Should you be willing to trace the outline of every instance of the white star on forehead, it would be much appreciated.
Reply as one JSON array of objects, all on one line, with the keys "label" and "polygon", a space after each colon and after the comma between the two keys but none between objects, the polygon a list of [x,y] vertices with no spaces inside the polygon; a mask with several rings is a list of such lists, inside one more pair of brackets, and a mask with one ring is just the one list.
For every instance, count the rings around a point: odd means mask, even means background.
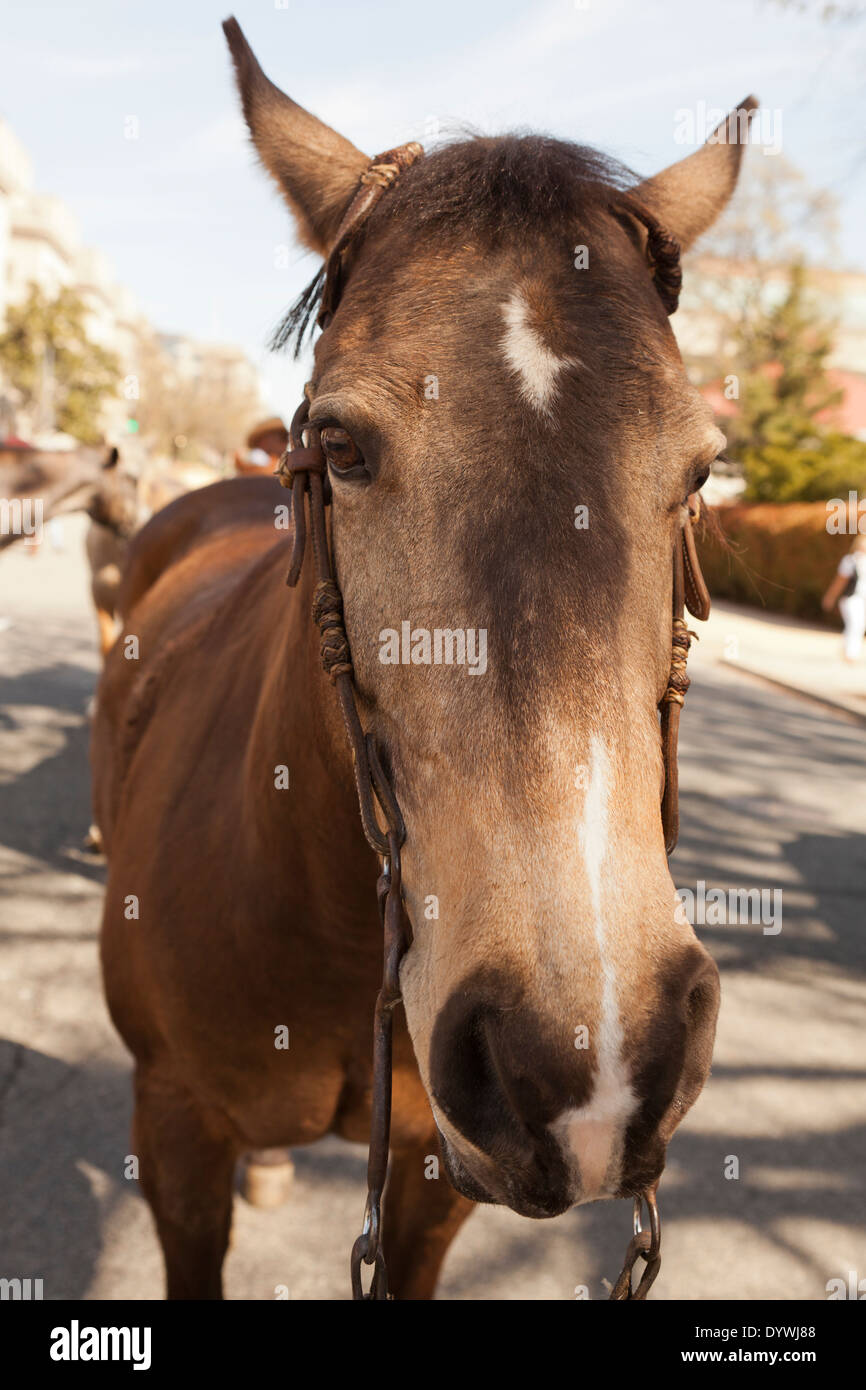
[{"label": "white star on forehead", "polygon": [[557,356],[544,342],[537,331],[529,322],[530,308],[523,293],[516,289],[502,308],[506,329],[502,339],[502,348],[509,367],[520,379],[520,395],[543,415],[549,416],[558,392],[558,378],[564,367],[580,365],[575,358]]}]

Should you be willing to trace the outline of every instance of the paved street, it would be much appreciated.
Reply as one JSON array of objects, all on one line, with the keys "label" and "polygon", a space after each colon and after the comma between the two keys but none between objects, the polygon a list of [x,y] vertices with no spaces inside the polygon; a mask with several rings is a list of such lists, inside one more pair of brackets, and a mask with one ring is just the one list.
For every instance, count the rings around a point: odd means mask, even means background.
[{"label": "paved street", "polygon": [[[782,889],[782,930],[766,935],[760,923],[699,928],[723,972],[723,1002],[713,1076],[675,1140],[661,1198],[665,1229],[663,1270],[652,1296],[662,1299],[824,1298],[829,1278],[866,1277],[866,1141],[863,1028],[866,1017],[866,726],[755,680],[723,660],[726,614],[720,614],[697,650],[681,742],[683,839],[674,861],[677,885]],[[144,1201],[123,1175],[130,1113],[129,1061],[107,1018],[100,993],[96,938],[103,870],[79,848],[88,825],[87,708],[98,664],[81,551],[82,522],[65,522],[67,550],[30,556],[19,545],[0,560],[0,680],[0,923],[4,937],[0,966],[0,1182],[5,1197],[0,1236],[0,1276],[43,1277],[45,1298],[159,1298],[162,1290],[159,1253]],[[282,1283],[296,1299],[347,1297],[349,1249],[364,1207],[364,1152],[332,1140],[297,1153],[293,1198],[276,1214],[253,1210],[238,1198],[226,1287],[230,1298],[265,1299]],[[607,1203],[538,1224],[495,1208],[476,1212],[449,1255],[439,1297],[455,1299],[570,1299],[579,1283],[602,1299],[604,1278],[614,1278],[631,1229],[625,1203]],[[724,1177],[732,1155],[739,1161],[739,1178]]]}]

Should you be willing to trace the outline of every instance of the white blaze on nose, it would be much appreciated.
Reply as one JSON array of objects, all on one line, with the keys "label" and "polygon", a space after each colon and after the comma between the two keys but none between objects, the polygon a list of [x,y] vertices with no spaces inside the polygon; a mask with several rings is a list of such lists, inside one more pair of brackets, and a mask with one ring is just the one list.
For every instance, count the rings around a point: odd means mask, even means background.
[{"label": "white blaze on nose", "polygon": [[591,914],[601,973],[602,987],[599,1017],[592,1032],[597,1065],[592,1096],[585,1106],[564,1111],[551,1127],[562,1146],[578,1163],[582,1199],[587,1200],[599,1192],[607,1176],[607,1187],[615,1186],[617,1175],[609,1171],[618,1160],[623,1131],[636,1101],[622,1057],[623,1034],[620,1020],[614,955],[607,935],[602,874],[608,851],[608,827],[611,775],[609,754],[603,740],[594,735],[590,743],[588,787],[578,836],[590,890]]},{"label": "white blaze on nose", "polygon": [[502,307],[506,330],[501,343],[508,366],[519,376],[521,396],[543,414],[549,414],[551,405],[557,393],[557,383],[560,372],[572,363],[572,359],[559,357],[549,348],[529,322],[529,307],[522,293],[518,289]]}]

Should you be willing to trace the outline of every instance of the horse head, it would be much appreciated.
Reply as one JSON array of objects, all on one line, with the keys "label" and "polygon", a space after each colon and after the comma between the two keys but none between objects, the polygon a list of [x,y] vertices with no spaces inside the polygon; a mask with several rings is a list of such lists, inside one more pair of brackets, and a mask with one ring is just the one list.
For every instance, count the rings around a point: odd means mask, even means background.
[{"label": "horse head", "polygon": [[[591,150],[544,136],[469,137],[439,149],[409,166],[381,198],[341,265],[342,294],[317,343],[307,402],[328,462],[334,552],[362,720],[375,739],[404,816],[403,889],[413,937],[400,974],[408,1025],[453,1184],[468,1196],[533,1216],[552,1216],[578,1201],[642,1193],[659,1178],[669,1137],[701,1091],[710,1065],[719,996],[717,969],[677,906],[659,813],[663,765],[657,710],[670,670],[672,558],[687,508],[724,444],[707,405],[688,379],[668,320],[679,290],[679,256],[714,222],[734,189],[754,100],[746,100],[700,150],[642,183]],[[225,25],[246,117],[257,152],[290,206],[302,241],[327,258],[348,204],[371,167],[367,156],[267,80],[234,20]],[[315,284],[292,322],[315,303]]]},{"label": "horse head", "polygon": [[[0,490],[8,508],[26,502],[40,526],[55,518],[77,512],[83,512],[125,540],[131,535],[140,521],[135,477],[121,466],[117,447],[85,446],[71,451],[51,451],[29,450],[0,467]],[[5,528],[0,537],[0,549],[22,538],[25,532],[20,528]]]}]

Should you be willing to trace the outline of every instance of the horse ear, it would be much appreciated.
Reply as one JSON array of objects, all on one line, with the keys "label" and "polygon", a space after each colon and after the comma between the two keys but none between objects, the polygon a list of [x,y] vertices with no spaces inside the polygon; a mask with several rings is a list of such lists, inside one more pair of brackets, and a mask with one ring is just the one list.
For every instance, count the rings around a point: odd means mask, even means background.
[{"label": "horse ear", "polygon": [[232,17],[222,25],[233,61],[244,114],[259,157],[280,188],[295,217],[300,240],[325,257],[335,237],[343,213],[356,188],[360,177],[370,160],[352,144],[281,92],[264,74],[237,21]]},{"label": "horse ear", "polygon": [[635,196],[677,240],[683,252],[713,224],[728,202],[735,188],[741,164],[743,149],[748,140],[750,118],[759,104],[755,97],[749,95],[726,117],[697,151],[631,190]]}]

